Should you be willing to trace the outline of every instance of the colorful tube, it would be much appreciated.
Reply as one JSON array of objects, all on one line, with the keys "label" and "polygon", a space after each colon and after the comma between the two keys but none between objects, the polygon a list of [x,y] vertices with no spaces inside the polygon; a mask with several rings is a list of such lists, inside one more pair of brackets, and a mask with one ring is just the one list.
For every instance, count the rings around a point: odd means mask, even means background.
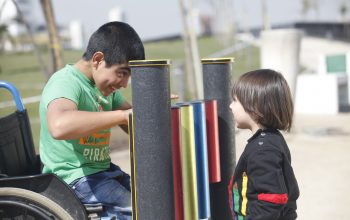
[{"label": "colorful tube", "polygon": [[209,173],[209,182],[212,183],[217,183],[221,181],[220,164],[220,156],[219,141],[218,120],[217,105],[217,101],[215,100],[206,100],[205,103],[206,121],[207,139],[208,151]]},{"label": "colorful tube", "polygon": [[131,69],[132,83],[131,82],[132,94],[134,135],[134,157],[136,192],[137,218],[141,220],[167,219],[174,220],[173,176],[172,171],[171,122],[170,89],[170,73],[169,69],[170,63],[168,60],[141,60],[139,61],[130,61],[129,65]]},{"label": "colorful tube", "polygon": [[174,106],[171,108],[172,124],[172,157],[173,171],[174,193],[174,200],[175,216],[175,220],[182,220],[184,219],[183,196],[182,181],[181,160],[181,134],[180,113],[180,109],[178,106]]},{"label": "colorful tube", "polygon": [[208,160],[207,143],[206,123],[205,112],[205,106],[203,101],[195,101],[191,103],[193,107],[194,115],[194,124],[196,157],[197,181],[198,205],[199,219],[206,219],[210,217],[210,205],[209,182]]},{"label": "colorful tube", "polygon": [[181,143],[182,147],[181,152],[182,181],[183,193],[184,215],[184,220],[198,220],[198,205],[197,188],[196,165],[196,153],[195,148],[194,129],[193,106],[189,104],[184,104],[180,106],[181,122]]},{"label": "colorful tube", "polygon": [[212,220],[216,220],[231,219],[232,217],[229,205],[229,196],[227,190],[228,187],[236,165],[235,153],[234,126],[233,116],[229,106],[231,102],[231,73],[233,58],[219,58],[217,59],[202,59],[203,78],[204,88],[204,97],[206,100],[213,99],[217,99],[218,122],[219,132],[220,154],[220,162],[221,182],[217,183],[210,183],[211,211]]}]

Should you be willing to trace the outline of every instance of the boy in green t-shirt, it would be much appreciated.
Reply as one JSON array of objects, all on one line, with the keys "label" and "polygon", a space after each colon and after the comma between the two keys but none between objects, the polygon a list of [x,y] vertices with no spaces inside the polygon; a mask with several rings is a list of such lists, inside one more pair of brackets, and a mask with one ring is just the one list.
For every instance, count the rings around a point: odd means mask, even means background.
[{"label": "boy in green t-shirt", "polygon": [[74,64],[67,65],[52,76],[43,90],[40,108],[41,131],[40,136],[40,153],[42,162],[44,166],[43,173],[54,173],[71,186],[83,203],[102,203],[104,207],[103,217],[115,216],[119,219],[131,219],[130,184],[130,177],[117,166],[111,163],[109,152],[110,130],[112,126],[119,125],[126,131],[128,116],[131,111],[131,106],[121,95],[117,89],[127,86],[131,72],[128,64],[128,60],[140,60],[145,59],[143,44],[138,35],[132,27],[125,23],[119,22],[111,22],[103,25],[91,36],[86,50],[81,59]]}]

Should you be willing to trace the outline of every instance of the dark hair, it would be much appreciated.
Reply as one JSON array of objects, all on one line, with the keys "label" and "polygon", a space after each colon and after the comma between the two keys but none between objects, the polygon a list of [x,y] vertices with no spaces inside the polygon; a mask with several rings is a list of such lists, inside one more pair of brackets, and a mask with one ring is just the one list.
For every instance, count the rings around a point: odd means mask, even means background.
[{"label": "dark hair", "polygon": [[87,61],[92,59],[95,52],[101,51],[104,55],[104,59],[106,63],[107,67],[116,64],[121,64],[126,63],[130,60],[141,60],[145,59],[144,47],[142,42],[140,38],[134,29],[129,25],[124,22],[110,22],[103,25],[96,31],[93,33],[89,40],[87,48],[83,55],[83,59]]},{"label": "dark hair", "polygon": [[291,93],[288,85],[282,74],[270,69],[261,69],[245,73],[235,82],[232,91],[232,97],[238,99],[247,113],[251,116],[253,120],[267,128],[274,128],[276,129],[290,131],[292,125],[293,111],[293,103]]}]

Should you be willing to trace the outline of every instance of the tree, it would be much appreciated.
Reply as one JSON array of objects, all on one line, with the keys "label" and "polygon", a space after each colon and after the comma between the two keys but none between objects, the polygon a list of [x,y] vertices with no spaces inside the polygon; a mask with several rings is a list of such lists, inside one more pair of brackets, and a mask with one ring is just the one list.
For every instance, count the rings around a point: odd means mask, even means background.
[{"label": "tree", "polygon": [[[179,0],[184,29],[183,36],[185,48],[185,55],[186,59],[185,63],[186,69],[186,84],[189,89],[191,94],[185,98],[192,99],[194,98],[199,99],[203,99],[204,95],[203,94],[203,77],[202,77],[200,61],[198,49],[197,42],[196,34],[194,29],[192,13],[192,0],[187,0],[187,5],[185,0]],[[195,85],[193,92],[193,87],[191,82],[194,79]]]},{"label": "tree", "polygon": [[342,2],[342,3],[339,8],[340,14],[341,14],[342,22],[346,22],[346,15],[348,11],[348,8],[345,2]]},{"label": "tree", "polygon": [[4,53],[3,52],[5,49],[5,44],[7,39],[11,41],[12,42],[13,42],[13,38],[10,35],[8,31],[8,29],[7,25],[3,24],[1,24],[0,27],[0,53]]},{"label": "tree", "polygon": [[301,12],[304,17],[305,19],[305,17],[311,8],[311,4],[310,0],[302,0],[302,7]]},{"label": "tree", "polygon": [[321,4],[321,0],[302,0],[302,6],[301,13],[305,20],[307,14],[308,14],[309,11],[314,10],[316,14],[317,19],[318,18],[319,10],[319,4]]},{"label": "tree", "polygon": [[[8,26],[5,24],[0,24],[0,53],[2,53],[3,52],[6,39],[9,38]],[[6,1],[3,1],[3,2],[0,7],[0,18],[5,7]]]},{"label": "tree", "polygon": [[49,48],[51,52],[52,60],[52,69],[51,73],[53,73],[63,66],[62,49],[57,29],[57,27],[54,16],[54,13],[51,0],[40,0],[41,6],[43,10],[43,12],[45,16],[46,23],[49,34]]},{"label": "tree", "polygon": [[267,30],[271,29],[271,26],[269,20],[267,7],[266,0],[263,0],[261,1],[262,5],[262,14],[263,26],[263,30]]},{"label": "tree", "polygon": [[199,0],[199,2],[205,2],[207,3],[214,14],[212,17],[212,21],[213,31],[216,37],[219,41],[221,43],[225,46],[231,46],[233,42],[234,44],[235,38],[236,27],[234,16],[235,16],[234,5],[234,0]]}]

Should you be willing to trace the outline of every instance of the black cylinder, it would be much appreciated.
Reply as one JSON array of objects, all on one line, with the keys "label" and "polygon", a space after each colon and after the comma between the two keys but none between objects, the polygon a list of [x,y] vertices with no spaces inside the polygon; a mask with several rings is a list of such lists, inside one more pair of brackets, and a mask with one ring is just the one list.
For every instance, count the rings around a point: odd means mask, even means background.
[{"label": "black cylinder", "polygon": [[146,220],[165,219],[174,220],[173,186],[172,165],[171,121],[170,84],[170,75],[169,70],[170,62],[167,60],[143,60],[141,61],[130,61],[129,65],[131,69],[132,89],[133,118],[134,128],[134,143],[133,162],[134,176],[132,182],[137,187],[131,187],[136,189],[134,193],[136,200],[134,210],[137,216],[133,216],[133,219]]},{"label": "black cylinder", "polygon": [[218,120],[220,152],[221,182],[217,183],[211,183],[210,186],[211,208],[212,214],[212,220],[228,220],[232,219],[232,216],[229,204],[228,189],[229,182],[234,172],[236,162],[235,155],[235,137],[233,115],[229,107],[231,100],[231,85],[232,75],[231,73],[233,58],[221,58],[217,59],[202,59],[203,78],[204,98],[207,99],[217,99],[218,116]]}]

